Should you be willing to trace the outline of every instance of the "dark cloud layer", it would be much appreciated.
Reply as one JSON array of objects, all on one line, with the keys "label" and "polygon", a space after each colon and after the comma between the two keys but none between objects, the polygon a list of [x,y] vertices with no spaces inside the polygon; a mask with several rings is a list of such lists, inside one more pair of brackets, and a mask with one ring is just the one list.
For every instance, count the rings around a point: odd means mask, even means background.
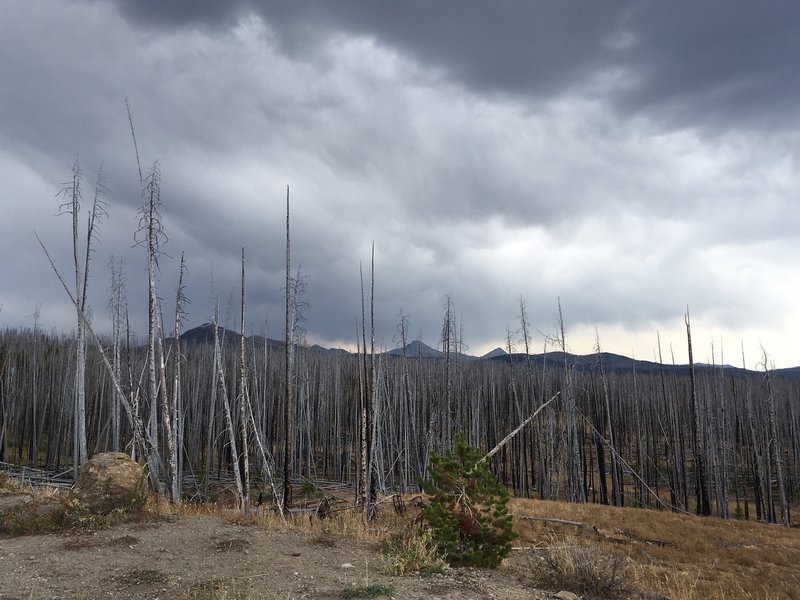
[{"label": "dark cloud layer", "polygon": [[237,288],[241,247],[247,249],[252,326],[280,332],[285,189],[291,185],[294,261],[308,276],[308,328],[313,340],[349,344],[359,316],[359,263],[366,267],[375,241],[379,339],[391,346],[400,308],[411,316],[411,329],[435,345],[446,295],[451,293],[473,351],[501,341],[507,325],[516,330],[520,294],[525,297],[534,330],[551,331],[557,296],[561,298],[576,351],[590,352],[595,325],[611,350],[652,349],[657,328],[668,341],[681,340],[682,310],[690,303],[700,331],[770,344],[790,353],[779,333],[800,325],[800,316],[790,299],[800,292],[796,266],[800,214],[795,209],[799,131],[793,107],[797,104],[797,5],[771,2],[768,9],[746,2],[402,2],[187,2],[87,0],[17,4],[0,0],[0,55],[12,57],[0,66],[0,173],[9,210],[0,226],[0,251],[21,258],[0,264],[0,322],[27,323],[37,301],[47,324],[68,329],[73,319],[29,230],[36,228],[64,268],[69,264],[69,224],[56,216],[56,194],[79,158],[87,192],[101,163],[109,185],[110,217],[95,258],[91,300],[99,324],[105,320],[109,255],[126,260],[134,323],[143,323],[144,266],[141,249],[132,247],[141,197],[124,98],[130,99],[143,167],[160,160],[170,258],[162,261],[162,295],[170,306],[180,251],[187,252],[190,325],[208,320],[215,295],[225,308]]},{"label": "dark cloud layer", "polygon": [[[525,97],[545,97],[575,88],[595,87],[598,94],[609,97],[622,114],[647,111],[674,127],[699,126],[717,131],[744,126],[772,130],[797,121],[794,109],[800,100],[797,71],[800,60],[800,40],[797,35],[800,5],[790,0],[756,3],[745,0],[702,2],[615,1],[586,3],[578,0],[539,2],[514,1],[489,4],[476,0],[448,0],[434,4],[421,0],[398,3],[312,0],[303,1],[163,2],[149,0],[118,3],[128,16],[147,23],[174,26],[196,24],[224,30],[246,11],[255,11],[267,18],[286,50],[302,56],[315,53],[321,41],[336,35],[368,35],[439,70],[443,76],[474,90]],[[608,82],[598,87],[598,75]]]}]

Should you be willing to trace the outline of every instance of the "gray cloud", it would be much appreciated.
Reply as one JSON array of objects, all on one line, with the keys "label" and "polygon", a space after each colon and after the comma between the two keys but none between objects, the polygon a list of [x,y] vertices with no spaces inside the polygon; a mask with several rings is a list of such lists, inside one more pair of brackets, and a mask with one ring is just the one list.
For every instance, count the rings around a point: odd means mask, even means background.
[{"label": "gray cloud", "polygon": [[257,11],[270,22],[284,49],[300,56],[314,55],[320,43],[339,35],[371,36],[434,69],[444,77],[471,89],[526,98],[551,96],[572,89],[590,89],[613,102],[621,114],[642,113],[665,122],[668,127],[700,127],[717,132],[742,127],[772,130],[797,121],[793,109],[800,99],[800,90],[794,78],[800,53],[795,34],[800,8],[789,0],[770,3],[768,7],[743,0],[732,2],[577,2],[507,2],[491,5],[475,0],[450,0],[431,6],[429,2],[415,1],[391,4],[346,0],[334,3],[318,0],[295,2],[119,2],[127,15],[145,22],[172,26],[199,23],[219,29],[230,27],[245,10]]},{"label": "gray cloud", "polygon": [[777,4],[774,14],[718,5],[531,3],[401,3],[390,15],[382,2],[165,3],[90,1],[42,2],[9,10],[0,27],[0,53],[16,58],[0,67],[0,169],[10,211],[0,226],[0,250],[20,258],[0,265],[0,320],[28,324],[35,302],[42,302],[42,320],[67,329],[73,320],[30,232],[35,226],[64,268],[70,257],[68,223],[55,217],[58,190],[79,156],[88,192],[101,163],[108,182],[111,214],[95,259],[92,302],[98,323],[104,323],[109,255],[125,259],[134,321],[143,327],[143,250],[132,247],[140,195],[124,97],[130,98],[144,168],[160,160],[169,255],[162,263],[161,290],[170,311],[181,250],[189,262],[190,326],[210,319],[213,294],[225,305],[237,289],[240,247],[247,248],[251,324],[280,336],[285,188],[292,186],[293,260],[308,276],[308,328],[311,339],[350,344],[359,315],[359,262],[368,270],[371,243],[375,241],[379,338],[391,346],[399,308],[411,315],[411,330],[436,343],[446,294],[452,294],[470,346],[476,351],[501,341],[508,323],[515,330],[520,293],[526,298],[534,330],[550,330],[558,296],[575,331],[574,350],[589,352],[593,325],[615,331],[603,343],[625,353],[628,341],[659,328],[679,341],[683,308],[690,303],[702,329],[749,337],[762,329],[766,340],[800,321],[791,300],[800,284],[794,261],[800,217],[794,207],[797,126],[786,107],[795,100],[794,86],[784,75],[798,63],[790,38],[793,6]]}]

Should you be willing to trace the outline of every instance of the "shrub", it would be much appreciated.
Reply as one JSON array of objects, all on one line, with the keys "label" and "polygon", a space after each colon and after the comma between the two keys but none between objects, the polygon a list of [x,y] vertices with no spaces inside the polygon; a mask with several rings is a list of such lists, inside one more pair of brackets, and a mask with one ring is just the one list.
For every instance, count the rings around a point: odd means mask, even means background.
[{"label": "shrub", "polygon": [[89,510],[80,501],[72,499],[68,501],[65,506],[61,518],[61,525],[68,529],[91,529],[95,524],[95,519]]},{"label": "shrub", "polygon": [[446,572],[448,566],[441,555],[430,531],[425,529],[414,529],[412,533],[405,535],[390,545],[388,553],[388,565],[387,570],[390,574],[399,575],[418,572],[428,574],[438,574]]},{"label": "shrub", "polygon": [[565,589],[579,594],[610,599],[625,597],[631,588],[627,571],[627,564],[624,557],[612,554],[606,554],[596,549],[563,543],[559,543],[544,551],[542,567],[538,571],[537,583],[555,589]]},{"label": "shrub", "polygon": [[482,453],[478,449],[470,447],[465,440],[463,434],[458,434],[455,449],[442,455],[432,454],[430,480],[421,482],[422,488],[432,498],[423,506],[423,518],[431,528],[433,539],[450,564],[495,568],[511,552],[511,540],[517,538],[512,528],[512,518],[508,511],[509,494],[490,470],[486,461],[481,461]]},{"label": "shrub", "polygon": [[0,491],[7,492],[18,492],[21,486],[17,480],[9,475],[7,471],[0,471]]}]

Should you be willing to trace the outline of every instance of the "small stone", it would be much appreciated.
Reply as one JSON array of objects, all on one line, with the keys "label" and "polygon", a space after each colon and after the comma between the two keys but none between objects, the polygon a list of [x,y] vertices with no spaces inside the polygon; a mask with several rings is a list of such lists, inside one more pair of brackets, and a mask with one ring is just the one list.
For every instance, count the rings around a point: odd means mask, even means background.
[{"label": "small stone", "polygon": [[579,596],[571,592],[563,590],[554,595],[554,598],[561,600],[580,600]]},{"label": "small stone", "polygon": [[343,569],[353,569],[356,567],[350,563],[345,563],[341,565],[342,570]]}]

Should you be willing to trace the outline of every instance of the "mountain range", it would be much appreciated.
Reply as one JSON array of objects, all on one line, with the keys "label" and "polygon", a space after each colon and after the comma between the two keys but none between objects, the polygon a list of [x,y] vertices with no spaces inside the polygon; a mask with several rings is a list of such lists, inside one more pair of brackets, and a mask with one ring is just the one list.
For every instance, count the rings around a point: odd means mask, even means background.
[{"label": "mountain range", "polygon": [[[579,370],[590,370],[601,365],[607,372],[625,372],[634,370],[641,373],[655,373],[664,368],[677,373],[688,373],[689,365],[660,364],[655,362],[636,359],[612,353],[604,352],[599,354],[579,355],[555,351],[537,354],[509,353],[499,347],[479,357],[456,352],[449,354],[452,361],[493,361],[526,364],[530,361],[531,365],[537,367],[546,366],[554,368],[563,367],[565,363]],[[428,359],[444,359],[444,352],[431,347],[419,340],[410,341],[405,347],[398,347],[379,354],[393,358]],[[181,340],[188,345],[213,344],[214,338],[214,326],[210,322],[188,330],[181,335]],[[700,372],[715,369],[720,369],[729,374],[756,374],[760,372],[727,365],[711,365],[704,363],[695,363],[695,370]],[[269,349],[280,350],[284,349],[284,342],[259,335],[248,336],[248,343],[263,350],[265,343]],[[242,334],[219,326],[219,336],[222,343],[240,345]],[[308,347],[308,351],[344,355],[352,354],[348,351],[340,348],[325,348],[316,344]],[[800,366],[774,370],[773,375],[791,377],[800,377]]]}]

